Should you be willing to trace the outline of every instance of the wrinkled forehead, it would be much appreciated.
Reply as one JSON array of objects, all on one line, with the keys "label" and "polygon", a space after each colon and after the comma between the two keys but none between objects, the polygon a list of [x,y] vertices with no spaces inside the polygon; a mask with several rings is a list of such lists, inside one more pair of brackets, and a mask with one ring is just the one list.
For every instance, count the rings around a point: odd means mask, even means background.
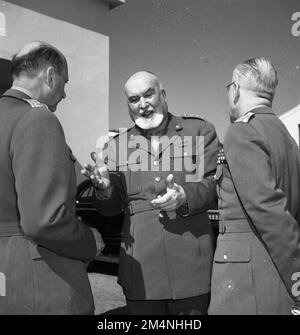
[{"label": "wrinkled forehead", "polygon": [[159,86],[158,79],[153,76],[145,74],[146,75],[140,75],[131,77],[126,83],[124,89],[125,87],[125,92],[128,98],[130,96],[140,95],[146,92],[150,89],[157,89]]}]

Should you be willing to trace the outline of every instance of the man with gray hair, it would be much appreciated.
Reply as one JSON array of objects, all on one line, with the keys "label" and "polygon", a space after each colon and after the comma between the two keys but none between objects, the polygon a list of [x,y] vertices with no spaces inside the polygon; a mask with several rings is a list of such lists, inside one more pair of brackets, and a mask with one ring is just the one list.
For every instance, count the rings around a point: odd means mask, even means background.
[{"label": "man with gray hair", "polygon": [[225,135],[223,151],[219,153],[217,170],[215,178],[217,182],[221,221],[213,267],[211,300],[209,314],[298,314],[300,304],[300,292],[299,288],[300,270],[300,162],[299,149],[283,124],[271,109],[276,87],[278,83],[276,70],[266,58],[254,58],[240,64],[234,69],[232,81],[227,87],[230,110],[230,117],[232,124]]}]

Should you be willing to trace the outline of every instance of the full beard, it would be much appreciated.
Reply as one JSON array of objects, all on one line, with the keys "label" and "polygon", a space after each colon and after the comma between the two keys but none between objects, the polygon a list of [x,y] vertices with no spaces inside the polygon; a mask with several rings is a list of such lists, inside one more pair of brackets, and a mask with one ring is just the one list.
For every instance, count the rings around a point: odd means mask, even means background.
[{"label": "full beard", "polygon": [[155,113],[150,117],[148,118],[140,116],[136,118],[134,122],[136,123],[136,125],[142,129],[146,129],[144,130],[156,128],[160,125],[163,120],[164,116],[163,114],[159,114]]}]

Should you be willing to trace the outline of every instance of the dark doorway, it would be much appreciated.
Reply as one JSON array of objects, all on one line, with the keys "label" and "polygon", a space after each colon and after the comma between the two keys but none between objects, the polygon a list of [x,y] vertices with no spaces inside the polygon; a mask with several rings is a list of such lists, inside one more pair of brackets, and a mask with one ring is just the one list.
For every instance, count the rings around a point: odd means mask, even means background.
[{"label": "dark doorway", "polygon": [[10,88],[12,84],[11,71],[11,61],[6,59],[0,58],[0,95],[2,95],[6,90]]}]

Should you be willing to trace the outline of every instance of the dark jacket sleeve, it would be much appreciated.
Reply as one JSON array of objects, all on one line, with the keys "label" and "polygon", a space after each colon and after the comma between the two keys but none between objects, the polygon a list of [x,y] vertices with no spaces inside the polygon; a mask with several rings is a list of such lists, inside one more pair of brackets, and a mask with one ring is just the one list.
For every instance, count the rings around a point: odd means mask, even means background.
[{"label": "dark jacket sleeve", "polygon": [[121,213],[124,208],[126,201],[126,194],[124,180],[124,175],[119,172],[110,172],[110,179],[113,186],[112,192],[109,198],[105,198],[101,195],[101,191],[97,191],[94,187],[93,197],[92,197],[94,205],[101,215],[109,217],[111,216],[115,216]]},{"label": "dark jacket sleeve", "polygon": [[[224,149],[234,183],[245,209],[249,216],[257,232],[269,253],[273,261],[291,296],[296,299],[293,289],[294,282],[292,277],[294,273],[300,272],[300,230],[297,221],[290,213],[287,208],[287,200],[283,191],[277,187],[275,178],[271,167],[270,154],[268,146],[257,131],[250,125],[243,123],[238,123],[231,126],[225,139],[224,145]],[[299,295],[298,299],[300,303]]]},{"label": "dark jacket sleeve", "polygon": [[64,136],[63,130],[57,118],[51,113],[43,108],[34,108],[22,117],[15,128],[11,141],[10,152],[12,159],[12,166],[15,177],[15,184],[18,200],[18,204],[21,226],[25,234],[37,244],[46,248],[64,257],[86,261],[95,257],[96,249],[95,239],[91,230],[76,218],[75,209],[74,194],[70,194],[70,188],[76,191],[74,168]]},{"label": "dark jacket sleeve", "polygon": [[204,140],[203,152],[200,151],[198,157],[198,161],[200,165],[200,170],[202,169],[201,181],[189,182],[185,183],[182,185],[185,191],[187,201],[189,210],[189,214],[193,214],[207,210],[216,207],[217,196],[216,191],[216,186],[214,180],[214,176],[216,171],[217,157],[220,147],[220,143],[217,137],[214,126],[210,122],[205,122],[205,126],[199,130],[198,136],[203,136]]}]

